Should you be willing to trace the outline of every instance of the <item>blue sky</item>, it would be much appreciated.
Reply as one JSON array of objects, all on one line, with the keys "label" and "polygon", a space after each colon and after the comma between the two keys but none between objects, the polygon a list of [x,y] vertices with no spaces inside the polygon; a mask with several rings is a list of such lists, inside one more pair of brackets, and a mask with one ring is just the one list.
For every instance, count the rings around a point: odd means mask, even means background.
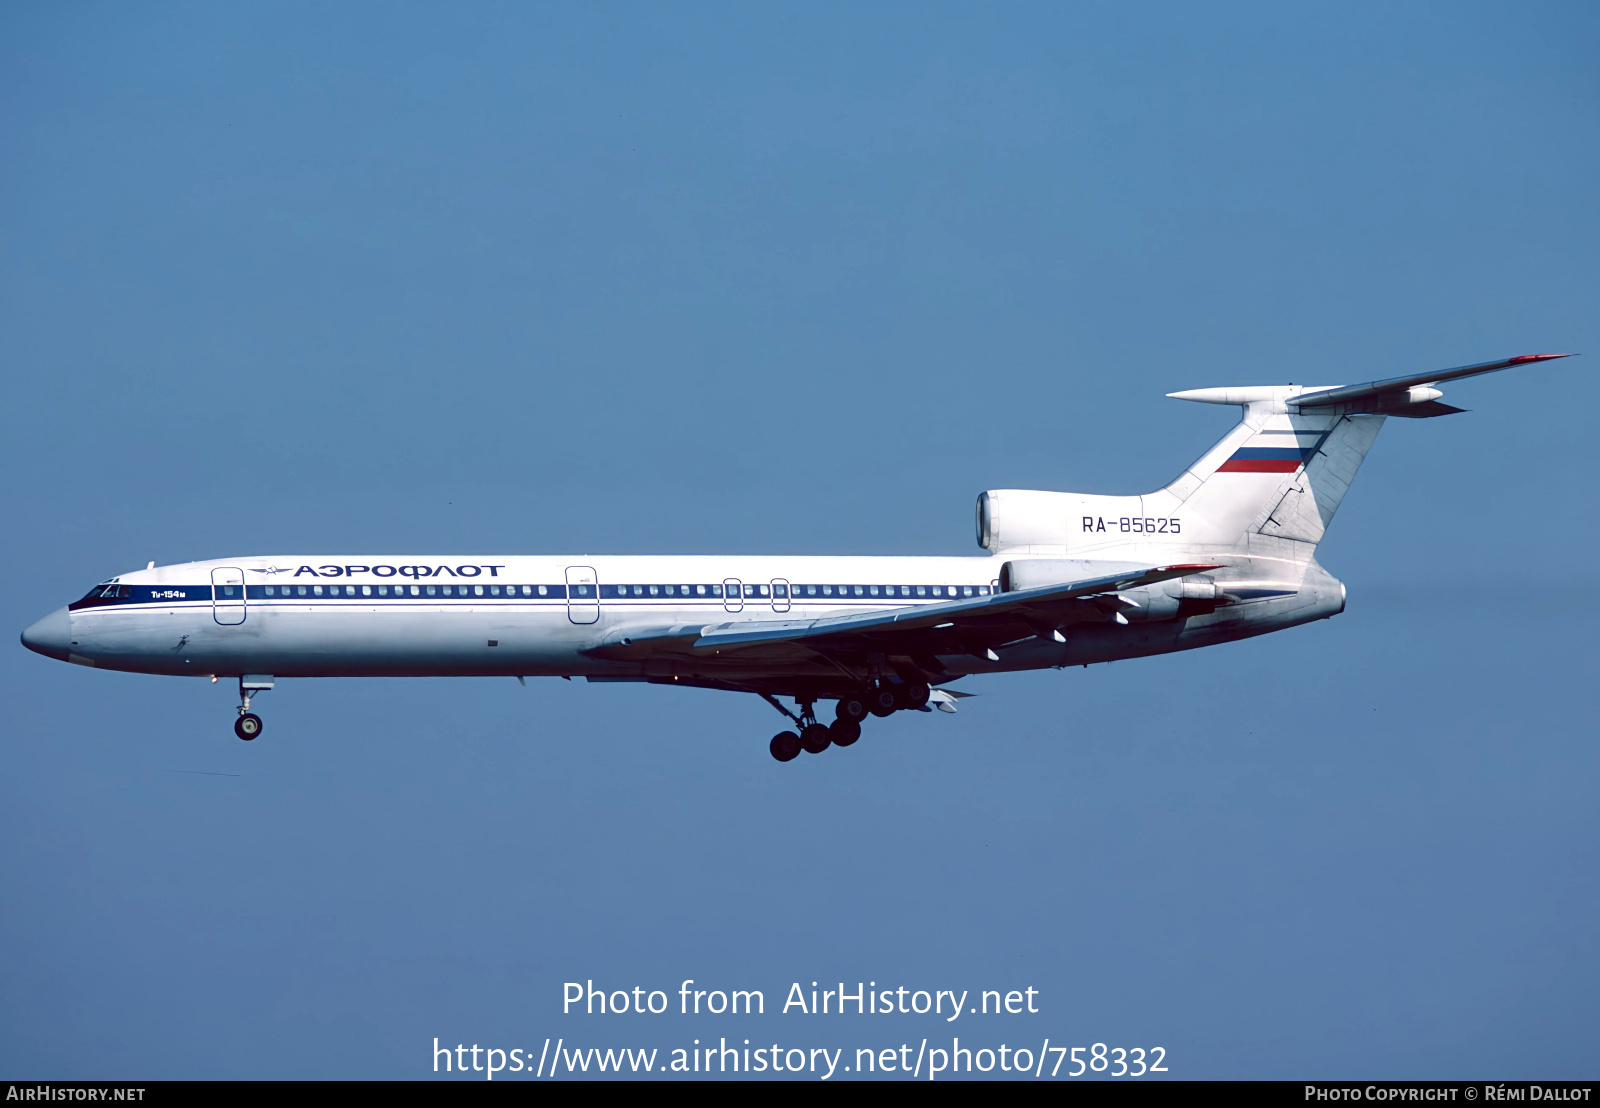
[{"label": "blue sky", "polygon": [[852,1049],[950,1034],[926,1019],[562,1017],[564,980],[672,989],[685,977],[782,996],[794,980],[1040,990],[1041,1013],[958,1029],[976,1042],[1163,1045],[1174,1077],[1594,1077],[1598,1010],[1594,460],[1597,140],[1596,13],[1586,5],[793,5],[99,5],[10,7],[0,18],[0,469],[4,623],[15,631],[111,574],[145,565],[258,551],[971,553],[973,496],[991,486],[1130,493],[1161,485],[1227,428],[1227,412],[1163,400],[1173,389],[1289,381],[1335,384],[1551,349],[1588,356],[1453,386],[1445,397],[1471,415],[1387,426],[1318,556],[1351,590],[1340,618],[1249,643],[1095,668],[974,680],[960,715],[879,721],[854,748],[779,766],[764,751],[779,718],[755,698],[662,688],[465,680],[288,681],[260,701],[268,733],[252,745],[232,739],[227,687],[63,667],[13,646],[0,657],[0,1071],[26,1077],[414,1077],[428,1073],[431,1042],[677,1046],[723,1036]]}]

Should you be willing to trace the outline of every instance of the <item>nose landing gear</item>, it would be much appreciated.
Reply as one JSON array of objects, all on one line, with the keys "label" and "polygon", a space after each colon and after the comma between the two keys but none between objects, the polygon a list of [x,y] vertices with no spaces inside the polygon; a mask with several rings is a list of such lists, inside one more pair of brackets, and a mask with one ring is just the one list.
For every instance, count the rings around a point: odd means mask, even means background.
[{"label": "nose landing gear", "polygon": [[238,710],[239,714],[234,726],[234,732],[240,740],[251,741],[261,734],[264,724],[260,717],[251,711],[252,694],[272,690],[274,683],[273,675],[241,675],[239,679],[240,705]]}]

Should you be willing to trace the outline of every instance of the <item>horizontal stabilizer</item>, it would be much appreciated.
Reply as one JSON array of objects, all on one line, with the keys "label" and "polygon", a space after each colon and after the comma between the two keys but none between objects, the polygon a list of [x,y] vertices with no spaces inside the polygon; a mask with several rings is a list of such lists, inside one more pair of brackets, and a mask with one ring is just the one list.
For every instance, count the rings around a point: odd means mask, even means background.
[{"label": "horizontal stabilizer", "polygon": [[[1428,389],[1439,383],[1570,356],[1565,354],[1533,354],[1485,363],[1309,392],[1290,398],[1289,403],[1303,410],[1335,406],[1357,405],[1384,408],[1390,406],[1382,402],[1392,401],[1395,408],[1406,406],[1417,407],[1438,395],[1417,402],[1406,395],[1413,389]],[[1428,415],[1452,414],[1445,411],[1429,411]],[[1381,402],[1376,404],[1361,404],[1372,401]],[[1410,414],[1397,411],[1392,414]]]}]

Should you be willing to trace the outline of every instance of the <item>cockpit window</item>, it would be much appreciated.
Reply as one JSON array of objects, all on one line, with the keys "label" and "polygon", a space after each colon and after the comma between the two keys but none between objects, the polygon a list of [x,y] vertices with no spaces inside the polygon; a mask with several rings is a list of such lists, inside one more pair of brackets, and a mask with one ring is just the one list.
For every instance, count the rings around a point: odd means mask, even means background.
[{"label": "cockpit window", "polygon": [[110,582],[96,585],[80,600],[68,606],[70,610],[103,604],[120,599],[132,598],[132,586]]}]

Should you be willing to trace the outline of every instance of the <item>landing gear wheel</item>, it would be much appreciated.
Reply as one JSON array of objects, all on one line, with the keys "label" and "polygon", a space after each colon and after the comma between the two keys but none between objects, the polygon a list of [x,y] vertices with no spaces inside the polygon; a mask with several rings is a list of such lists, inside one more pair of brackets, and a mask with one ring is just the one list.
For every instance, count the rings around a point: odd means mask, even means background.
[{"label": "landing gear wheel", "polygon": [[812,723],[804,728],[800,736],[800,744],[808,753],[819,754],[826,750],[832,741],[828,726],[817,723]]},{"label": "landing gear wheel", "polygon": [[929,686],[919,682],[896,686],[896,703],[898,708],[912,710],[918,709],[926,705],[931,695]]},{"label": "landing gear wheel", "polygon": [[868,715],[868,706],[864,696],[848,695],[840,698],[837,709],[837,719],[858,723]]},{"label": "landing gear wheel", "polygon": [[887,717],[897,710],[898,705],[896,692],[891,686],[881,685],[871,690],[867,695],[866,700],[869,711],[875,716]]},{"label": "landing gear wheel", "polygon": [[786,762],[792,760],[798,756],[802,749],[800,736],[791,731],[785,731],[774,736],[769,745],[769,749],[773,757],[780,762]]},{"label": "landing gear wheel", "polygon": [[259,716],[252,713],[244,713],[239,716],[235,723],[234,728],[237,737],[242,740],[249,741],[254,739],[262,732],[263,724]]},{"label": "landing gear wheel", "polygon": [[854,721],[843,719],[837,719],[828,729],[831,740],[834,745],[841,747],[848,747],[857,741],[861,735],[861,729],[860,724]]}]

